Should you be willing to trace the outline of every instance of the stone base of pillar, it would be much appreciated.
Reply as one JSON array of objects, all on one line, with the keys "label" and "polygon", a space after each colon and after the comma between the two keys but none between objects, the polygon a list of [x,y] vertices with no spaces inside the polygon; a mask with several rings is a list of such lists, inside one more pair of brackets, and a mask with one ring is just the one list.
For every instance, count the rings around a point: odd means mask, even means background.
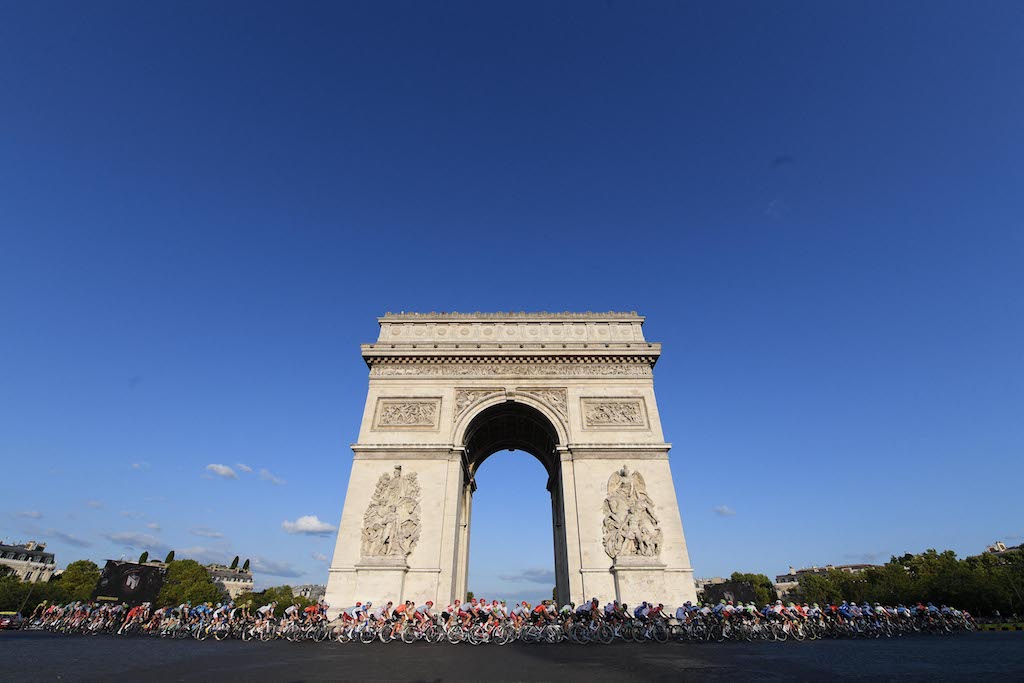
[{"label": "stone base of pillar", "polygon": [[621,556],[615,560],[611,570],[615,581],[616,598],[620,604],[625,603],[632,608],[645,601],[660,602],[666,599],[666,591],[665,564],[660,562],[656,557],[634,556]]},{"label": "stone base of pillar", "polygon": [[389,600],[397,603],[404,600],[404,590],[405,578],[408,571],[408,564],[405,556],[386,556],[382,557],[363,557],[355,567],[356,576],[355,587],[355,594],[361,602],[371,601],[377,604],[385,604]]}]

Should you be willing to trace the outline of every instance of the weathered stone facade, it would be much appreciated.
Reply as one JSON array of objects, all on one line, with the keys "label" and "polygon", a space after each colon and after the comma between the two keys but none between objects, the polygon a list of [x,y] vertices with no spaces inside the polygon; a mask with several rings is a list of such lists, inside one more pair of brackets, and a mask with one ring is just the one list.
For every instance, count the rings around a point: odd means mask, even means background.
[{"label": "weathered stone facade", "polygon": [[696,596],[673,484],[653,386],[653,369],[662,349],[642,336],[643,318],[634,313],[446,314],[384,315],[377,342],[361,346],[369,371],[369,387],[337,542],[331,565],[326,600],[336,610],[365,600],[413,600],[444,605],[467,591],[471,512],[477,467],[495,451],[512,448],[533,454],[547,468],[551,495],[557,591],[561,600],[616,599],[630,603],[651,598],[674,606]]}]

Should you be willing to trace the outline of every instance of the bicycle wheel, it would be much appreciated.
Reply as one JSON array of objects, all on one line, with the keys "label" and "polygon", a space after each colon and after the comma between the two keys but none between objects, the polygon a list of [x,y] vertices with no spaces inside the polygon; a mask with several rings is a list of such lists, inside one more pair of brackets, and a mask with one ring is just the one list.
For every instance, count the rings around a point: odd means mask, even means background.
[{"label": "bicycle wheel", "polygon": [[651,631],[651,635],[656,642],[661,643],[666,643],[669,638],[669,634],[668,630],[664,624],[659,622],[652,625]]},{"label": "bicycle wheel", "polygon": [[597,641],[603,645],[610,645],[614,639],[614,630],[607,624],[602,624],[597,630],[596,635]]}]

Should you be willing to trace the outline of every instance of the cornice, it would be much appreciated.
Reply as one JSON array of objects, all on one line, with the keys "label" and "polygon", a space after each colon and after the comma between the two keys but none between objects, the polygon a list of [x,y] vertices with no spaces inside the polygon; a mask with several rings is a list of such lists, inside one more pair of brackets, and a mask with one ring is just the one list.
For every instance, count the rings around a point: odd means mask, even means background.
[{"label": "cornice", "polygon": [[361,344],[361,354],[367,365],[417,363],[425,364],[448,363],[470,364],[474,363],[497,364],[532,363],[641,363],[653,366],[661,355],[661,345],[653,342],[637,343],[564,343],[444,344]]},{"label": "cornice", "polygon": [[474,312],[470,313],[452,312],[406,312],[396,313],[388,312],[382,317],[378,318],[378,322],[394,322],[473,321],[477,320],[491,322],[508,320],[518,322],[533,322],[581,321],[596,322],[606,321],[613,322],[642,322],[646,319],[635,311],[625,312],[616,311],[600,312],[546,312],[512,311],[508,312]]}]

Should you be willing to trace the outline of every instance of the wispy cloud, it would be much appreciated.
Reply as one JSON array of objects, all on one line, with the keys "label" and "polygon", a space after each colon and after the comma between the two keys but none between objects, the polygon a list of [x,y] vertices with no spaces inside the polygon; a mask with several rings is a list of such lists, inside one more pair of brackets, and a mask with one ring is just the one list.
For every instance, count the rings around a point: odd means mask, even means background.
[{"label": "wispy cloud", "polygon": [[713,511],[718,515],[724,517],[730,517],[736,515],[736,511],[727,505],[722,505],[714,506]]},{"label": "wispy cloud", "polygon": [[503,581],[514,583],[525,583],[554,584],[555,580],[555,576],[553,571],[549,569],[539,568],[528,568],[513,574],[500,575],[499,578]]},{"label": "wispy cloud", "polygon": [[121,516],[130,519],[140,519],[144,517],[144,513],[133,511],[128,511],[120,511],[119,514]]},{"label": "wispy cloud", "polygon": [[297,569],[288,562],[280,562],[258,557],[253,559],[252,566],[257,572],[274,576],[290,578],[296,578],[302,576],[302,572]]},{"label": "wispy cloud", "polygon": [[31,519],[41,519],[43,515],[39,511],[35,510],[25,510],[23,511],[19,511],[15,513],[16,517]]},{"label": "wispy cloud", "polygon": [[313,559],[322,562],[326,562],[328,559],[326,555],[322,553],[318,552],[313,552],[311,555]]},{"label": "wispy cloud", "polygon": [[159,523],[155,522],[151,522],[146,524],[146,527],[157,532],[161,531],[161,527]]},{"label": "wispy cloud", "polygon": [[327,535],[335,532],[335,527],[322,521],[315,515],[300,516],[295,522],[286,520],[282,523],[282,527],[287,533],[292,534],[319,535]]},{"label": "wispy cloud", "polygon": [[236,467],[241,471],[245,473],[253,473],[253,468],[245,464],[240,463],[236,463]]},{"label": "wispy cloud", "polygon": [[268,481],[276,485],[282,485],[286,484],[286,481],[275,476],[269,470],[265,469],[261,469],[259,473],[260,478],[266,481]]},{"label": "wispy cloud", "polygon": [[90,542],[77,537],[71,534],[54,529],[48,529],[46,533],[48,537],[56,539],[68,545],[81,548],[88,547],[92,545]]},{"label": "wispy cloud", "polygon": [[215,475],[223,478],[232,479],[237,479],[238,477],[235,471],[231,467],[221,464],[212,463],[214,464],[208,464],[205,469]]},{"label": "wispy cloud", "polygon": [[227,551],[201,546],[194,546],[180,549],[175,552],[176,559],[191,559],[203,564],[209,564],[214,563],[225,564],[229,559]]},{"label": "wispy cloud", "polygon": [[138,471],[145,470],[149,469],[150,466],[148,462],[135,462],[131,464],[131,469]]},{"label": "wispy cloud", "polygon": [[85,506],[92,509],[103,509],[105,506],[103,502],[98,500],[89,500],[85,502]]},{"label": "wispy cloud", "polygon": [[197,527],[190,529],[190,533],[196,536],[204,537],[214,539],[219,539],[225,537],[222,532],[204,527]]},{"label": "wispy cloud", "polygon": [[149,534],[134,532],[117,532],[111,533],[103,534],[104,538],[126,549],[141,550],[146,550],[156,553],[162,553],[170,549],[164,543],[155,537]]},{"label": "wispy cloud", "polygon": [[843,555],[844,558],[860,563],[874,563],[878,560],[887,557],[887,554],[879,551],[867,551],[869,552],[857,553],[848,553]]}]

